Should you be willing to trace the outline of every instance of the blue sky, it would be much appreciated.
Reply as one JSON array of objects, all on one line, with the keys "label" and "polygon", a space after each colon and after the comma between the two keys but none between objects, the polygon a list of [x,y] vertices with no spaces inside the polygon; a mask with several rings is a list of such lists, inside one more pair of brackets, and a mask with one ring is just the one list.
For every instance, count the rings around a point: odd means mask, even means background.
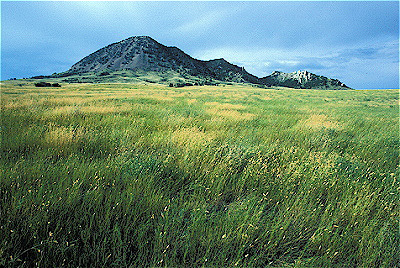
[{"label": "blue sky", "polygon": [[96,2],[73,1],[24,2],[1,1],[1,80],[15,77],[19,78],[65,71],[82,58],[102,47],[135,35],[147,35],[168,46],[176,46],[195,58],[206,60],[223,57],[230,62],[244,67],[247,71],[260,77],[268,75],[275,70],[290,72],[298,70],[307,70],[317,74],[339,79],[351,87],[359,89],[368,88],[399,88],[399,1],[385,2],[364,1],[316,2],[301,1],[291,2],[270,1],[258,2]]}]

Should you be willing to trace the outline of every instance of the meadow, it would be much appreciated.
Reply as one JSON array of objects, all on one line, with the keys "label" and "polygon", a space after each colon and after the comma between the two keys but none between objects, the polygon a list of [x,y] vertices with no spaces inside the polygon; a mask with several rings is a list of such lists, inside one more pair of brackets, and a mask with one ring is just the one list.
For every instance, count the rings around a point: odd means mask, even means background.
[{"label": "meadow", "polygon": [[0,266],[12,267],[254,267],[395,267],[400,264],[399,179],[399,90],[351,90],[347,91],[297,90],[285,88],[259,88],[246,85],[195,86],[175,88],[154,84],[64,84],[59,88],[36,88],[31,81],[2,81],[1,91],[0,262]]}]

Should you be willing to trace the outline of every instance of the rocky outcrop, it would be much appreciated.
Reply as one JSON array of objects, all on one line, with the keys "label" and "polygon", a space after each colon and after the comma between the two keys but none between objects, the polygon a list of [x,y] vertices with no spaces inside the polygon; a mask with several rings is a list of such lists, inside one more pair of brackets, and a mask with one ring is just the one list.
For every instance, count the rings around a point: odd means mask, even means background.
[{"label": "rocky outcrop", "polygon": [[286,73],[277,71],[274,71],[272,74],[263,78],[260,78],[260,80],[264,85],[273,86],[280,86],[293,88],[316,89],[331,89],[335,90],[350,89],[348,86],[336,79],[332,79],[322,76],[311,73],[307,71],[298,71],[290,73]]}]

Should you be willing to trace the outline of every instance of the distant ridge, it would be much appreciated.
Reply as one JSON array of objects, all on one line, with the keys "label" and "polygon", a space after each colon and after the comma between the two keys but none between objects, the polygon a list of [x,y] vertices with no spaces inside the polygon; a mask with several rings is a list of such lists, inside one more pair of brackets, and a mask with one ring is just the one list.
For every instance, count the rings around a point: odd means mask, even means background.
[{"label": "distant ridge", "polygon": [[272,86],[281,86],[294,88],[315,89],[351,89],[343,83],[336,79],[331,79],[324,76],[320,76],[306,71],[298,71],[290,73],[286,73],[277,71],[275,71],[270,75],[260,79],[262,82],[264,84]]},{"label": "distant ridge", "polygon": [[[244,68],[230,63],[223,58],[206,61],[195,59],[176,47],[169,47],[161,44],[149,36],[134,36],[116,43],[111,44],[92,53],[73,65],[69,70],[63,73],[53,75],[47,77],[66,77],[68,76],[90,74],[92,81],[96,77],[98,82],[102,77],[114,72],[130,71],[133,72],[153,72],[163,75],[162,81],[166,84],[174,80],[164,74],[167,72],[171,72],[180,77],[182,81],[214,81],[214,80],[226,82],[249,83],[265,86],[282,86],[296,88],[335,89],[351,89],[338,80],[325,77],[313,74],[306,71],[299,71],[292,73],[284,73],[276,71],[270,75],[262,78],[259,78],[247,72]],[[114,78],[121,74],[117,73],[112,75]],[[45,78],[45,76],[40,76],[39,78]]]}]

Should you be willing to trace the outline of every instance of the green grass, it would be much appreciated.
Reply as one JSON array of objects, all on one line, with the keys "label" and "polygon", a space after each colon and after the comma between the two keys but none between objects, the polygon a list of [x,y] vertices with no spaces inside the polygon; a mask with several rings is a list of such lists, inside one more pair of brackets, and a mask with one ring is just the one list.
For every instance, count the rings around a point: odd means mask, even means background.
[{"label": "green grass", "polygon": [[[205,85],[232,84],[231,82],[216,80],[208,77],[196,76],[191,75],[182,71],[181,72],[171,71],[146,71],[140,70],[132,71],[134,70],[112,71],[110,70],[106,72],[92,72],[77,74],[72,74],[65,76],[67,74],[54,74],[51,78],[47,78],[49,81],[61,83],[131,83],[141,85],[162,84],[167,85],[171,84],[175,86],[180,85],[182,86],[187,83],[194,85]],[[39,79],[28,79],[27,81],[42,81]]]},{"label": "green grass", "polygon": [[36,88],[30,83],[17,82],[2,83],[1,109],[0,250],[0,266],[81,267],[262,267],[273,266],[296,267],[395,267],[400,263],[399,244],[399,111],[397,90],[337,91],[266,89],[237,85],[172,88],[160,85],[113,84],[63,84],[61,88]]}]

